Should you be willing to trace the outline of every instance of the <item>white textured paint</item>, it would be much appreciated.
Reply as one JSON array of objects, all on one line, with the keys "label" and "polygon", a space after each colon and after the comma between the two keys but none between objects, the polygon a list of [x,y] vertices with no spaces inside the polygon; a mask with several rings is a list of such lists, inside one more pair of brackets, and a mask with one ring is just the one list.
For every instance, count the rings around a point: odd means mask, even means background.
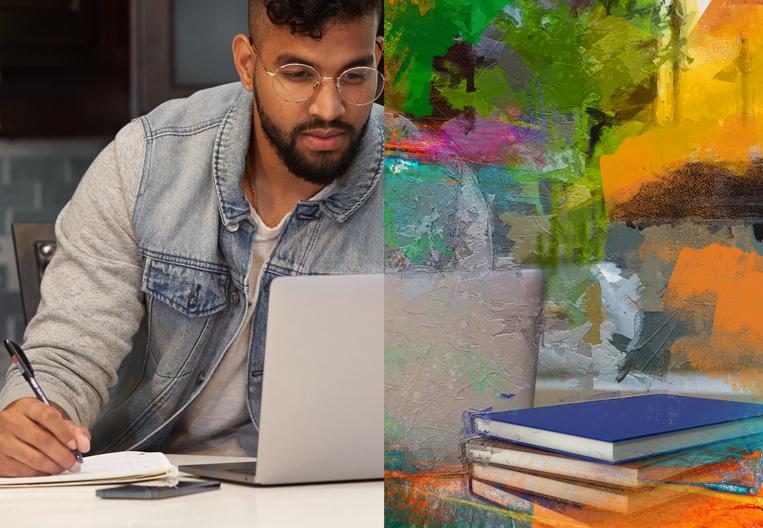
[{"label": "white textured paint", "polygon": [[405,297],[409,302],[418,297],[445,287],[445,283],[443,275],[438,273],[422,273],[424,272],[406,276],[402,281]]},{"label": "white textured paint", "polygon": [[491,270],[493,263],[492,229],[487,205],[478,187],[477,178],[472,168],[467,163],[462,163],[458,172],[462,179],[460,192],[458,196],[458,219],[463,229],[459,229],[461,240],[465,241],[469,249],[469,254],[459,254],[457,244],[456,249],[458,257],[457,268],[462,271],[476,272]]},{"label": "white textured paint", "polygon": [[[594,381],[594,390],[601,391],[642,392],[646,391],[704,395],[718,395],[746,401],[753,397],[742,392],[734,392],[730,386],[720,377],[713,379],[708,374],[684,372],[669,372],[663,377],[658,378],[651,375],[645,375],[637,372],[633,372],[620,383],[615,382],[613,376],[610,380],[601,375]],[[539,376],[536,382],[536,391],[547,390],[565,390],[569,389],[568,379],[553,377]]]},{"label": "white textured paint", "polygon": [[[643,287],[639,278],[635,274],[628,277],[623,276],[620,269],[614,262],[604,262],[593,267],[598,277],[602,292],[602,304],[606,311],[607,318],[613,325],[613,331],[630,339],[629,350],[636,345],[644,326],[644,313],[640,293]],[[606,340],[604,335],[601,340]]]}]

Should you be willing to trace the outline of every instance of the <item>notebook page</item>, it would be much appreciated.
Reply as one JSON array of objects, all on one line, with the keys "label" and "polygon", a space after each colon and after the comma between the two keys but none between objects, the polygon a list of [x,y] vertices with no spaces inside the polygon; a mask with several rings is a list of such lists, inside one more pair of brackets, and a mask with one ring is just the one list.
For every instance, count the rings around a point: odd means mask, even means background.
[{"label": "notebook page", "polygon": [[114,482],[127,482],[165,477],[171,478],[177,476],[178,471],[176,467],[171,464],[164,454],[156,452],[146,452],[127,451],[84,457],[81,471],[77,473],[71,473],[67,471],[57,475],[23,478],[0,478],[0,487],[9,487],[39,485],[65,485],[102,484]]}]

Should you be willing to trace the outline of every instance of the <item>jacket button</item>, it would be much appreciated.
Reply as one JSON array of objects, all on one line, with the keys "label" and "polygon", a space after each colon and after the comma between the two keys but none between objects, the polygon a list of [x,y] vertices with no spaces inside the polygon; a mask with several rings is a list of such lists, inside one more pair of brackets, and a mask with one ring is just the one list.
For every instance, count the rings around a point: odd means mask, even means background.
[{"label": "jacket button", "polygon": [[226,229],[230,232],[236,232],[239,228],[239,224],[237,223],[232,223],[234,224],[226,225]]},{"label": "jacket button", "polygon": [[197,385],[201,385],[204,382],[205,378],[204,372],[199,372],[198,376],[196,381]]},{"label": "jacket button", "polygon": [[238,292],[237,291],[233,291],[230,298],[231,302],[234,306],[238,306],[240,301],[240,296]]}]

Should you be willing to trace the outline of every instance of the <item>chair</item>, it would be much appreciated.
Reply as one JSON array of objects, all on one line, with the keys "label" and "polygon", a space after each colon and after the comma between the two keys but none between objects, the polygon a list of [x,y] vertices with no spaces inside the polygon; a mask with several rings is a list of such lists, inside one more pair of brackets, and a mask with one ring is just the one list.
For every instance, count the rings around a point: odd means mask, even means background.
[{"label": "chair", "polygon": [[56,250],[56,241],[54,231],[54,224],[13,223],[11,227],[14,245],[25,323],[28,324],[36,312],[40,301],[40,284],[45,270]]}]

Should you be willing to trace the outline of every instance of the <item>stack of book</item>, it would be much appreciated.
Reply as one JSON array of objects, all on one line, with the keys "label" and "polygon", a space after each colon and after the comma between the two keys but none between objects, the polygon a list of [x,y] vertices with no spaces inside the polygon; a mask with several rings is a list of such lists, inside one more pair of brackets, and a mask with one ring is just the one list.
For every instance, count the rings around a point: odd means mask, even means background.
[{"label": "stack of book", "polygon": [[758,493],[754,487],[718,481],[731,471],[736,457],[759,449],[763,429],[763,405],[758,404],[658,394],[503,412],[471,412],[466,416],[472,431],[478,436],[462,443],[462,455],[469,468],[470,490],[474,495],[517,512],[557,520],[597,521],[620,515],[630,516],[690,495],[689,490],[700,489],[750,495]]}]

